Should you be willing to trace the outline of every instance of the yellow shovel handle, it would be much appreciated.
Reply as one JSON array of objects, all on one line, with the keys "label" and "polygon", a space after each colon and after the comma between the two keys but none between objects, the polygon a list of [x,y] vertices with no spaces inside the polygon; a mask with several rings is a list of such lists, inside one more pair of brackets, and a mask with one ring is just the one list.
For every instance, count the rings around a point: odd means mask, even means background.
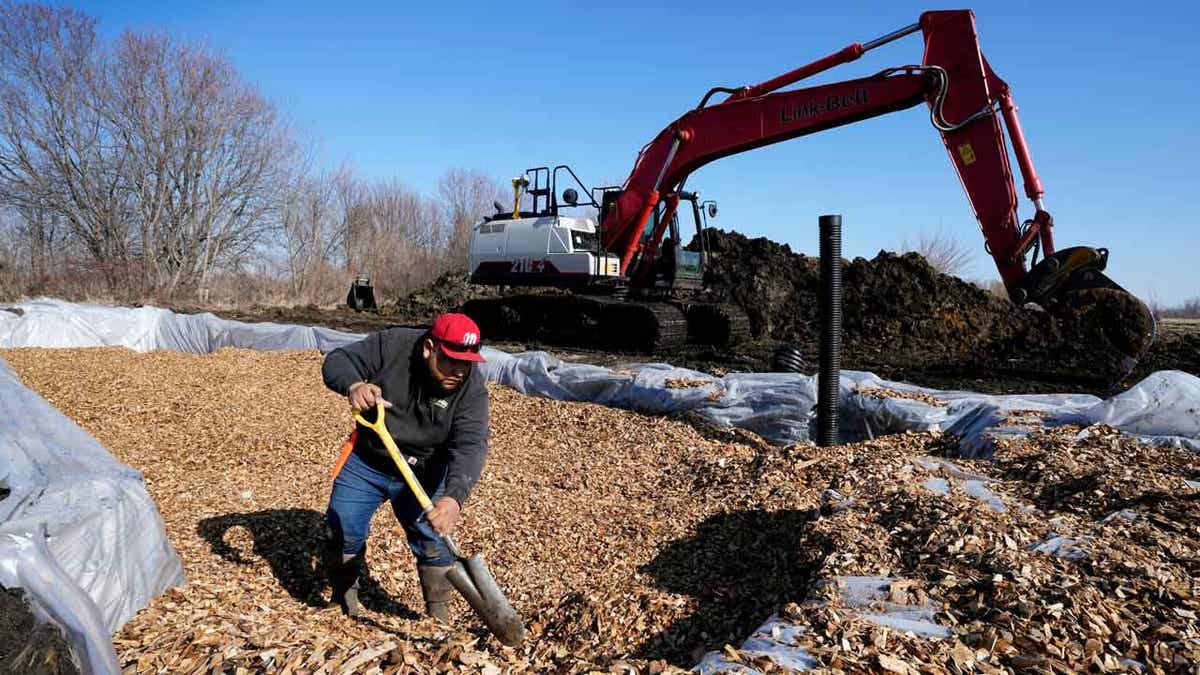
[{"label": "yellow shovel handle", "polygon": [[381,440],[389,454],[399,469],[403,478],[424,511],[428,513],[433,507],[432,503],[427,494],[414,475],[408,462],[400,452],[386,426],[383,403],[377,403],[377,417],[374,423],[368,422],[359,412],[355,412],[355,419],[357,423],[375,432]]},{"label": "yellow shovel handle", "polygon": [[[406,483],[416,498],[426,515],[433,509],[433,505],[426,492],[414,475],[410,466],[397,447],[389,431],[387,430],[383,403],[377,403],[377,411],[376,422],[370,424],[359,412],[355,412],[355,419],[357,423],[375,432],[379,437],[393,460],[399,469]],[[466,557],[450,535],[440,535],[454,558],[465,560]]]}]

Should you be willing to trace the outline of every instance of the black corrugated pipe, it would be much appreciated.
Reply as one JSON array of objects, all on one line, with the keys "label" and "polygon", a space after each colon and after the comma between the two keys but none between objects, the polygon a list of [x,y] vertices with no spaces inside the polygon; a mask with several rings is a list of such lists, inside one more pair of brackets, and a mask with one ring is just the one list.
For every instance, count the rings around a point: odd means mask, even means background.
[{"label": "black corrugated pipe", "polygon": [[783,344],[776,349],[772,358],[772,368],[773,372],[788,372],[801,373],[810,370],[810,366],[804,359],[803,353],[800,348],[793,344]]},{"label": "black corrugated pipe", "polygon": [[818,377],[817,446],[829,446],[837,444],[840,412],[840,380],[842,333],[842,310],[841,215],[824,215],[819,217],[821,282],[822,286],[821,305],[822,331],[821,335],[819,372]]}]

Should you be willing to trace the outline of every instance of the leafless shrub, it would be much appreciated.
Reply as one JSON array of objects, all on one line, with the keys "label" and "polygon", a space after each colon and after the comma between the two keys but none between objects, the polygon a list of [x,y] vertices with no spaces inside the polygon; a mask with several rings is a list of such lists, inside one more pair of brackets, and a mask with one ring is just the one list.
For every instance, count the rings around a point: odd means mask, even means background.
[{"label": "leafless shrub", "polygon": [[942,230],[932,234],[926,233],[921,234],[914,245],[910,246],[907,240],[901,243],[902,251],[913,251],[919,253],[935,269],[944,274],[956,276],[961,276],[971,268],[972,262],[972,255],[970,250],[957,239]]},{"label": "leafless shrub", "polygon": [[429,282],[436,276],[442,243],[438,204],[392,179],[361,187],[356,200],[351,203],[348,217],[351,236],[347,249],[349,264],[356,272],[369,274],[383,297]]},{"label": "leafless shrub", "polygon": [[998,279],[977,279],[972,281],[972,284],[1000,298],[1009,299],[1008,292],[1003,282]]},{"label": "leafless shrub", "polygon": [[286,257],[286,267],[283,271],[287,279],[291,298],[296,302],[308,303],[326,301],[332,286],[344,286],[343,279],[345,275],[341,267],[341,254],[345,247],[346,229],[346,217],[338,198],[338,187],[349,178],[348,170],[342,169],[336,173],[296,178],[282,191],[277,213],[280,236]]}]

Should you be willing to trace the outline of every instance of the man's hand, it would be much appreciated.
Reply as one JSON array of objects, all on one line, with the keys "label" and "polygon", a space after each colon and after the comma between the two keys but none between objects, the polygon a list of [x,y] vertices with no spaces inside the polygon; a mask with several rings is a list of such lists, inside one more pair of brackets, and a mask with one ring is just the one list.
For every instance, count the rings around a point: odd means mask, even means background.
[{"label": "man's hand", "polygon": [[447,496],[439,498],[427,515],[427,519],[438,533],[444,535],[451,534],[460,520],[461,507],[455,499]]},{"label": "man's hand", "polygon": [[378,402],[382,402],[385,408],[389,408],[393,405],[382,397],[382,391],[380,387],[372,383],[364,382],[359,382],[350,386],[348,395],[347,397],[351,406],[355,412],[360,412],[375,407]]}]

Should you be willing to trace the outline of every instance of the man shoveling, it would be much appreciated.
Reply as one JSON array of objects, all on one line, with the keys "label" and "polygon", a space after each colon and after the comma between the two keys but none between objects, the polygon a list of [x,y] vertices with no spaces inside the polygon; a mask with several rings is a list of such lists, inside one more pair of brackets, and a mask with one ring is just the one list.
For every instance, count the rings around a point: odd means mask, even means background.
[{"label": "man shoveling", "polygon": [[453,589],[447,575],[456,560],[443,538],[458,525],[462,506],[480,477],[488,449],[488,402],[484,376],[475,364],[484,360],[480,353],[480,332],[475,322],[463,314],[442,314],[428,331],[393,327],[328,353],[321,370],[327,387],[347,397],[354,411],[366,415],[381,405],[389,434],[433,505],[426,512],[406,482],[381,437],[360,429],[351,437],[337,467],[326,517],[329,533],[325,560],[334,597],[345,613],[356,617],[360,612],[357,591],[371,517],[382,503],[389,500],[415,557],[427,615],[448,623]]}]

